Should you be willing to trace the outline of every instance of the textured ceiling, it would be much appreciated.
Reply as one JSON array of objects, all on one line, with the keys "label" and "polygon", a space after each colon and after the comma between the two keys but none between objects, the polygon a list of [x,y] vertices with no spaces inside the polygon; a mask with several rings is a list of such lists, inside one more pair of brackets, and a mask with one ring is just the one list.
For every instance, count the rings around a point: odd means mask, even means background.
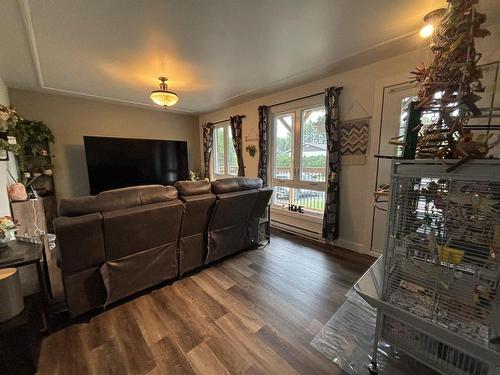
[{"label": "textured ceiling", "polygon": [[[151,105],[149,91],[157,87],[157,76],[169,76],[170,89],[177,92],[181,98],[174,110],[197,113],[208,111],[250,96],[297,84],[325,75],[341,62],[345,63],[356,56],[362,56],[363,63],[411,48],[418,41],[413,33],[421,27],[423,14],[446,3],[438,0],[228,0],[91,0],[79,1],[65,0],[0,0],[2,19],[0,23],[0,75],[9,87],[60,92],[75,95],[81,95],[141,105]],[[483,10],[498,12],[498,0],[481,0]]]}]

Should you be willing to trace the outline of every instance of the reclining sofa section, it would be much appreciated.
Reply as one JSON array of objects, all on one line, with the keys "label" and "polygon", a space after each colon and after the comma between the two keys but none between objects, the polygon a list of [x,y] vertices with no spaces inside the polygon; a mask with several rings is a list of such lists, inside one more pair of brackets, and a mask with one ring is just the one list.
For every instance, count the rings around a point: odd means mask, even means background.
[{"label": "reclining sofa section", "polygon": [[179,271],[180,275],[204,265],[207,251],[207,230],[216,200],[216,196],[211,193],[211,185],[209,181],[183,181],[175,183],[175,186],[178,190],[180,199],[184,202],[186,208],[183,219],[179,242]]},{"label": "reclining sofa section", "polygon": [[104,306],[141,290],[177,276],[177,242],[184,209],[184,205],[177,197],[177,190],[170,186],[152,185],[127,188],[103,192],[95,196],[66,199],[62,200],[59,210],[61,216],[54,221],[61,259],[61,269],[68,306],[71,316],[76,316],[97,307]]},{"label": "reclining sofa section", "polygon": [[267,197],[266,207],[272,193],[272,189],[268,188],[262,188],[262,180],[259,178],[243,178],[240,177],[217,180],[212,183],[212,191],[217,197],[208,232],[208,241],[207,256],[205,262],[207,264],[242,250],[248,248],[252,245],[251,221],[257,217],[262,216],[265,206],[262,209],[258,203],[262,202]]}]

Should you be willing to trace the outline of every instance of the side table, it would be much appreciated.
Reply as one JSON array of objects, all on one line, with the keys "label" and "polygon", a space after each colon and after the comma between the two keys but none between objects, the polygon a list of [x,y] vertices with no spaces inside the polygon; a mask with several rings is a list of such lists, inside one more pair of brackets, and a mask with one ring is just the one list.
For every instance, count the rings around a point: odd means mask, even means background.
[{"label": "side table", "polygon": [[36,373],[41,344],[40,325],[40,309],[37,302],[34,297],[27,297],[25,300],[25,308],[21,314],[5,322],[0,323],[0,374],[13,375],[31,375]]},{"label": "side table", "polygon": [[[48,307],[47,282],[45,275],[48,277],[47,268],[47,261],[45,255],[43,243],[39,244],[17,241],[12,241],[5,247],[0,247],[0,268],[14,267],[17,268],[33,264],[36,265],[41,301],[42,332],[48,330]],[[44,266],[42,266],[42,261],[44,261]]]}]

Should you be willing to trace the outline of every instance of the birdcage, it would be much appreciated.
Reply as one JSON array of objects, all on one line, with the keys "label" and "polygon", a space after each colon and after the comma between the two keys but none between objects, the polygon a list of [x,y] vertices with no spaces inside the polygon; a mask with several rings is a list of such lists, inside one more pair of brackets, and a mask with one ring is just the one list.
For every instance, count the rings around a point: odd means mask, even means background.
[{"label": "birdcage", "polygon": [[[392,167],[390,208],[383,268],[383,282],[379,300],[374,303],[378,310],[376,337],[384,339],[442,374],[479,375],[500,375],[500,298],[499,294],[500,274],[500,160],[481,160],[468,163],[451,173],[446,173],[447,166],[443,160],[395,160]],[[370,370],[376,373],[376,353]]]}]

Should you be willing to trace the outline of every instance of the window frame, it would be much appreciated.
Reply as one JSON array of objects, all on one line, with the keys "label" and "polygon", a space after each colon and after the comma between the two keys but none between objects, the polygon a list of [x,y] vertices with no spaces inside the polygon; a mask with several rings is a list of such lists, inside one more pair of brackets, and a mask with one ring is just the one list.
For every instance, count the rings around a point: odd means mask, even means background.
[{"label": "window frame", "polygon": [[[326,202],[327,179],[328,157],[328,150],[324,169],[325,175],[325,181],[308,181],[302,180],[302,175],[303,157],[302,159],[303,147],[302,135],[303,129],[303,114],[305,111],[312,110],[324,109],[324,105],[320,104],[312,104],[281,110],[273,114],[272,129],[271,138],[272,142],[271,169],[271,178],[270,180],[272,188],[278,186],[293,189],[304,189],[325,192],[325,204]],[[292,155],[291,179],[284,179],[276,178],[276,163],[277,147],[276,136],[277,118],[288,114],[292,115],[293,121],[293,125],[292,142],[293,146]],[[323,216],[323,210],[314,210],[304,207],[305,213],[315,216]],[[272,202],[272,207],[278,208],[282,208],[282,204],[276,202],[273,195]]]},{"label": "window frame", "polygon": [[[234,177],[238,175],[237,169],[235,174],[228,173],[230,167],[229,164],[229,158],[228,147],[235,147],[232,143],[229,138],[229,133],[231,129],[230,123],[228,121],[213,126],[213,132],[214,136],[213,141],[213,146],[211,166],[211,179],[214,180],[224,178]],[[224,148],[223,146],[224,153],[223,157],[224,159],[224,173],[221,174],[217,173],[217,142],[216,131],[221,128],[223,129],[223,138]]]}]

